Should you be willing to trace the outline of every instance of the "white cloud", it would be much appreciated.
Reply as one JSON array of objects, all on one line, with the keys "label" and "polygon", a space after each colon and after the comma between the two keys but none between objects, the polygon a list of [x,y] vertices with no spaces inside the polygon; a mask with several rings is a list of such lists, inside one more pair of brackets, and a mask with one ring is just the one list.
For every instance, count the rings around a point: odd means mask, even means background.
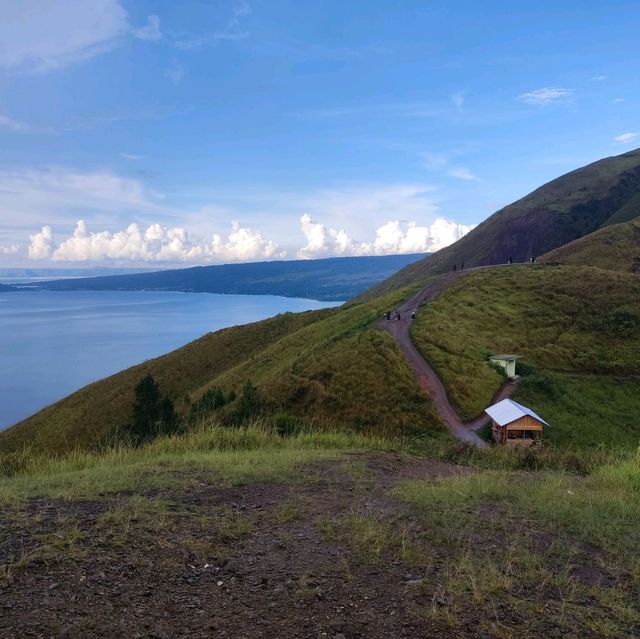
[{"label": "white cloud", "polygon": [[0,128],[4,128],[16,133],[30,134],[45,133],[51,133],[54,131],[49,128],[37,127],[22,121],[14,119],[0,113]]},{"label": "white cloud", "polygon": [[123,158],[129,160],[134,161],[142,159],[145,156],[122,152],[119,155]]},{"label": "white cloud", "polygon": [[107,171],[84,172],[64,167],[51,167],[46,169],[20,169],[0,171],[0,220],[6,225],[41,224],[45,222],[66,222],[88,214],[97,215],[121,216],[130,212],[157,211],[162,201],[161,195],[147,188],[138,180],[119,176]]},{"label": "white cloud", "polygon": [[458,167],[452,167],[448,172],[450,176],[469,181],[475,181],[477,182],[481,181],[480,178],[473,173],[468,169],[459,165]]},{"label": "white cloud", "polygon": [[628,132],[614,137],[614,143],[621,144],[629,144],[634,142],[640,137],[640,133],[634,132]]},{"label": "white cloud", "polygon": [[592,81],[604,81],[608,79],[608,76],[606,75],[599,75],[591,78],[589,79]]},{"label": "white cloud", "polygon": [[184,73],[184,69],[174,58],[170,62],[169,67],[166,69],[165,74],[175,86],[179,85],[183,77]]},{"label": "white cloud", "polygon": [[162,33],[160,29],[160,18],[156,15],[148,15],[147,24],[143,27],[133,30],[133,33],[136,38],[149,41],[157,41],[162,39]]},{"label": "white cloud", "polygon": [[275,242],[265,239],[259,231],[242,227],[236,222],[232,222],[232,231],[226,240],[216,233],[208,243],[200,238],[191,238],[184,227],[167,228],[154,223],[144,230],[136,224],[130,224],[125,230],[114,232],[106,231],[90,232],[84,220],[79,220],[72,235],[56,244],[51,226],[44,226],[40,232],[30,236],[29,258],[33,260],[50,259],[55,262],[194,262],[247,261],[265,259],[282,258],[286,255]]},{"label": "white cloud", "polygon": [[444,173],[452,177],[468,181],[480,182],[482,180],[469,169],[463,166],[451,164],[451,160],[456,154],[449,155],[442,153],[422,153],[422,157],[428,170],[436,172]]},{"label": "white cloud", "polygon": [[111,48],[118,39],[128,31],[127,14],[118,0],[21,0],[17,2],[7,1],[0,3],[0,68],[13,71],[43,71],[63,67],[90,58]]},{"label": "white cloud", "polygon": [[625,99],[621,97],[618,97],[613,100],[614,103],[621,103],[625,101]]},{"label": "white cloud", "polygon": [[462,110],[464,104],[465,98],[464,92],[459,91],[452,94],[450,97],[453,104],[458,111]]},{"label": "white cloud", "polygon": [[518,99],[528,104],[536,106],[545,106],[550,104],[571,102],[573,95],[573,90],[559,87],[544,87],[519,95]]},{"label": "white cloud", "polygon": [[345,230],[329,228],[313,219],[306,213],[300,219],[302,231],[307,241],[307,245],[298,251],[298,257],[303,259],[341,255],[385,255],[389,254],[431,252],[436,251],[454,242],[470,231],[474,227],[460,224],[437,217],[429,226],[419,226],[415,221],[404,224],[397,220],[390,221],[377,228],[375,239],[371,242],[362,242],[352,239]]},{"label": "white cloud", "polygon": [[28,250],[28,255],[31,260],[43,260],[50,257],[53,249],[53,232],[50,226],[43,226],[41,231],[30,236],[30,244]]},{"label": "white cloud", "polygon": [[19,252],[19,248],[17,245],[13,245],[3,246],[0,245],[0,255],[4,256],[8,256],[15,255]]}]

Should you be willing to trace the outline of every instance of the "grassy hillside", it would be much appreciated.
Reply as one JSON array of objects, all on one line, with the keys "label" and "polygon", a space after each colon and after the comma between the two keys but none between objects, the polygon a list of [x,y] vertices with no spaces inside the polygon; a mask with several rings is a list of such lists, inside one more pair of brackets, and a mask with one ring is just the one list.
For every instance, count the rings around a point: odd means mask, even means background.
[{"label": "grassy hillside", "polygon": [[372,324],[387,310],[409,295],[411,291],[400,291],[368,303],[335,310],[282,315],[262,322],[223,330],[206,336],[182,348],[88,386],[0,434],[0,450],[11,450],[28,445],[40,450],[64,451],[79,446],[91,446],[123,426],[129,418],[136,384],[146,373],[152,374],[163,390],[171,395],[180,410],[186,410],[185,395],[194,403],[209,389],[215,387],[238,393],[248,380],[257,385],[261,408],[266,414],[283,410],[317,424],[389,432],[440,427],[430,402],[421,392],[392,338],[372,328]]},{"label": "grassy hillside", "polygon": [[[588,265],[606,269],[640,273],[640,216],[629,222],[607,226],[550,252],[543,256],[540,261],[544,263],[558,263],[573,265]],[[640,213],[640,200],[636,209],[636,213]]]},{"label": "grassy hillside", "polygon": [[458,281],[435,302],[421,311],[413,327],[414,342],[443,379],[451,400],[465,417],[475,416],[485,408],[502,382],[502,377],[485,363],[487,353],[514,353],[524,356],[523,363],[537,368],[524,378],[516,395],[540,411],[553,426],[548,431],[548,439],[561,444],[572,443],[588,446],[599,443],[637,445],[640,439],[640,351],[640,279],[637,275],[606,271],[589,267],[516,266],[476,272]]},{"label": "grassy hillside", "polygon": [[510,256],[516,262],[526,262],[533,256],[538,257],[554,249],[612,223],[622,223],[638,217],[640,202],[640,149],[617,156],[606,158],[571,172],[544,185],[523,198],[498,211],[461,239],[424,260],[411,264],[389,279],[367,292],[364,297],[370,297],[412,283],[426,281],[430,276],[451,270],[455,264],[470,266],[505,263]]}]

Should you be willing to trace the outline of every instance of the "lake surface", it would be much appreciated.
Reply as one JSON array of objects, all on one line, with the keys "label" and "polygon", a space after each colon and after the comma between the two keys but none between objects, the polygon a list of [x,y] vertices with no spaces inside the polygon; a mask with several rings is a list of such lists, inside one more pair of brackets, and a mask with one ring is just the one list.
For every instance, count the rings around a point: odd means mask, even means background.
[{"label": "lake surface", "polygon": [[85,385],[126,368],[175,349],[207,333],[224,327],[256,321],[287,311],[295,312],[330,307],[337,304],[311,300],[266,296],[222,295],[202,293],[91,291],[22,291],[0,294],[0,429],[5,428]]}]

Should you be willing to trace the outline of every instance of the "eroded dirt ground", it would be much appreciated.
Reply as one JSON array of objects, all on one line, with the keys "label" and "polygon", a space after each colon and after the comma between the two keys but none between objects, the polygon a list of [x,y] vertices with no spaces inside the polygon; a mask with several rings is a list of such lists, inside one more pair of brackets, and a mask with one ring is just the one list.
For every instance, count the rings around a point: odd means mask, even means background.
[{"label": "eroded dirt ground", "polygon": [[[426,480],[469,472],[460,466],[387,454],[367,454],[301,468],[301,478],[289,484],[260,484],[222,488],[203,476],[189,493],[165,492],[107,495],[88,501],[35,500],[0,514],[0,637],[133,638],[175,638],[188,637],[352,639],[365,638],[596,636],[600,615],[606,636],[634,636],[639,627],[631,614],[627,626],[617,618],[593,592],[605,591],[613,577],[600,568],[599,549],[582,548],[570,563],[546,552],[552,543],[544,529],[521,530],[529,557],[538,557],[545,564],[542,573],[520,565],[509,579],[508,568],[487,582],[482,563],[484,555],[498,557],[504,554],[505,535],[499,508],[487,504],[473,514],[481,524],[476,531],[459,531],[446,526],[446,513],[435,520],[400,501],[390,492],[399,481],[416,478]],[[569,595],[548,579],[537,580],[536,575],[565,571],[570,564],[575,573],[562,576],[576,585]],[[524,592],[518,569],[534,581]]]}]

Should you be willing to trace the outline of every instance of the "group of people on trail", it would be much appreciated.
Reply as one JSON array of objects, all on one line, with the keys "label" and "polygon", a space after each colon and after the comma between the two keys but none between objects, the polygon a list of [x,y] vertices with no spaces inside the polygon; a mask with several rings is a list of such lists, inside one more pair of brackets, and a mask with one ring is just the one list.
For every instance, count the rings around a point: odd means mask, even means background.
[{"label": "group of people on trail", "polygon": [[[452,270],[453,271],[457,271],[458,269],[458,265],[456,264],[454,264]],[[464,268],[464,263],[461,263],[459,267],[460,270],[463,270]]]},{"label": "group of people on trail", "polygon": [[[529,261],[531,264],[535,264],[536,262],[536,256],[532,256],[529,260]],[[513,264],[513,259],[512,257],[508,257],[507,264]]]},{"label": "group of people on trail", "polygon": [[[399,321],[403,320],[399,309],[395,311],[394,320]],[[391,311],[386,311],[385,316],[386,320],[389,321],[391,320]],[[416,314],[414,310],[411,314],[411,320],[415,320],[416,316]]]}]

